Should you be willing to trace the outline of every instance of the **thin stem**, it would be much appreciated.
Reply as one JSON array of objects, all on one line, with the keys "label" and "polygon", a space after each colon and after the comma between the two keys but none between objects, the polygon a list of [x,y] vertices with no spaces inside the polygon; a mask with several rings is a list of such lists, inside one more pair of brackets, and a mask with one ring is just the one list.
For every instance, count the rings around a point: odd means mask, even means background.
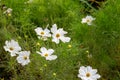
[{"label": "thin stem", "polygon": [[87,6],[93,9],[93,10],[98,11],[93,7],[88,3],[88,2],[84,0],[79,0],[86,4],[89,5]]}]

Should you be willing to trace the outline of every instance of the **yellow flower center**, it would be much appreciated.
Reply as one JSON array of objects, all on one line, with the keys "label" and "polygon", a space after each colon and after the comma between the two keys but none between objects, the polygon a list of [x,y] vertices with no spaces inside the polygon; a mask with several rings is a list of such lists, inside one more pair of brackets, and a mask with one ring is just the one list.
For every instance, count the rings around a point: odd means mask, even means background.
[{"label": "yellow flower center", "polygon": [[89,18],[88,20],[87,18],[87,22],[90,22]]},{"label": "yellow flower center", "polygon": [[11,16],[11,13],[8,13],[8,16]]},{"label": "yellow flower center", "polygon": [[12,47],[9,48],[11,51],[15,49]]},{"label": "yellow flower center", "polygon": [[27,56],[24,56],[24,60],[27,60]]},{"label": "yellow flower center", "polygon": [[90,77],[90,73],[88,73],[87,72],[86,77]]},{"label": "yellow flower center", "polygon": [[42,35],[44,35],[44,32],[39,33]]},{"label": "yellow flower center", "polygon": [[56,76],[56,73],[53,73],[53,76]]},{"label": "yellow flower center", "polygon": [[60,34],[56,34],[56,37],[59,38],[60,36]]},{"label": "yellow flower center", "polygon": [[48,55],[49,54],[45,53],[44,56],[47,57]]},{"label": "yellow flower center", "polygon": [[71,46],[73,45],[68,45],[69,48],[73,47]]}]

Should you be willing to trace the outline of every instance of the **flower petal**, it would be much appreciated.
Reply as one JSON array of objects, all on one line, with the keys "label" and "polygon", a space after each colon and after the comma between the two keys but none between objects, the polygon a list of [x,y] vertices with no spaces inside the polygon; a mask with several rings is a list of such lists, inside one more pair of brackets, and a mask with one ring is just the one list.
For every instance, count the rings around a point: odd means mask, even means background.
[{"label": "flower petal", "polygon": [[53,37],[52,42],[56,42],[54,43],[59,44],[59,39],[55,38],[54,39]]},{"label": "flower petal", "polygon": [[47,51],[48,50],[44,47],[41,47],[40,50],[42,53],[46,53]]},{"label": "flower petal", "polygon": [[16,53],[12,52],[10,55],[13,57],[14,56],[16,56]]},{"label": "flower petal", "polygon": [[46,57],[46,60],[54,60],[58,57],[56,55],[53,55]]},{"label": "flower petal", "polygon": [[55,33],[57,30],[57,25],[55,24],[53,24],[51,30],[52,33]]},{"label": "flower petal", "polygon": [[65,42],[69,42],[71,39],[72,38],[62,36],[60,39],[65,43]]},{"label": "flower petal", "polygon": [[86,18],[83,18],[81,22],[82,23],[86,23],[86,21],[87,23]]},{"label": "flower petal", "polygon": [[53,54],[54,50],[52,49],[48,49],[49,54],[48,52],[49,55]]},{"label": "flower petal", "polygon": [[35,32],[38,34],[36,35],[41,35],[40,32],[44,30],[40,27],[39,27],[35,29]]}]

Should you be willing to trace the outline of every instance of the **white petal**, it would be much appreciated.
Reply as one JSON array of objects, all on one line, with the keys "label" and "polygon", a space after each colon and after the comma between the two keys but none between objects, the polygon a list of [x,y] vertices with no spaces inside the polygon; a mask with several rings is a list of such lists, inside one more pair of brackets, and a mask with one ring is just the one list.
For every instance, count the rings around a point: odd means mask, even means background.
[{"label": "white petal", "polygon": [[16,53],[13,52],[9,54],[12,56],[12,57],[17,55],[16,54]]},{"label": "white petal", "polygon": [[54,60],[58,57],[56,55],[53,55],[46,57],[46,60]]},{"label": "white petal", "polygon": [[22,66],[25,66],[26,64],[26,62],[21,63]]},{"label": "white petal", "polygon": [[62,36],[60,39],[65,43],[65,42],[69,42],[71,39],[72,38]]},{"label": "white petal", "polygon": [[28,64],[28,62],[24,61],[21,63],[22,66],[26,66],[24,65]]},{"label": "white petal", "polygon": [[16,41],[12,39],[11,42],[11,43],[15,43]]},{"label": "white petal", "polygon": [[41,53],[38,51],[35,52],[39,54],[42,56],[44,56],[44,53]]},{"label": "white petal", "polygon": [[36,51],[36,53],[41,54],[39,51]]},{"label": "white petal", "polygon": [[35,29],[35,32],[38,34],[36,35],[41,35],[40,32],[44,30],[40,27],[39,27]]},{"label": "white petal", "polygon": [[38,36],[38,39],[41,39],[41,36]]},{"label": "white petal", "polygon": [[9,51],[8,47],[7,46],[3,46],[3,47],[5,51]]},{"label": "white petal", "polygon": [[87,14],[86,19],[90,19],[88,20],[92,21],[96,19],[91,16],[88,16]]},{"label": "white petal", "polygon": [[30,55],[30,51],[22,51],[18,53],[20,54],[18,55],[23,56],[29,56]]},{"label": "white petal", "polygon": [[64,28],[60,28],[59,30],[58,28],[58,32],[62,35],[67,34],[67,32],[62,29]]},{"label": "white petal", "polygon": [[92,22],[87,22],[88,25],[92,25]]},{"label": "white petal", "polygon": [[52,34],[49,33],[45,34],[45,37],[51,37],[51,35]]},{"label": "white petal", "polygon": [[92,67],[88,66],[86,67],[87,71],[87,72],[91,72],[92,71]]},{"label": "white petal", "polygon": [[19,56],[15,59],[17,59],[18,63],[22,63],[24,61],[22,56]]},{"label": "white petal", "polygon": [[78,77],[81,78],[81,76],[82,75],[78,74]]},{"label": "white petal", "polygon": [[85,70],[86,68],[87,67],[81,66],[79,70]]},{"label": "white petal", "polygon": [[84,76],[80,76],[82,75],[78,74],[79,75],[77,76],[83,80],[89,80]]},{"label": "white petal", "polygon": [[48,39],[48,38],[44,36],[45,37],[41,37],[42,40],[45,41]]},{"label": "white petal", "polygon": [[27,65],[30,61],[28,58],[27,60],[24,60],[23,64],[22,62],[22,66],[23,66]]},{"label": "white petal", "polygon": [[91,77],[94,79],[99,79],[101,76],[98,74],[96,74]]},{"label": "white petal", "polygon": [[54,43],[59,44],[59,39],[55,38],[54,39],[53,37],[52,42],[56,42]]},{"label": "white petal", "polygon": [[44,37],[51,37],[50,30],[48,30],[47,27],[44,31],[45,33]]},{"label": "white petal", "polygon": [[82,66],[81,66],[79,70],[79,73],[84,76],[86,76],[87,71],[88,72],[86,67]]},{"label": "white petal", "polygon": [[86,74],[86,73],[84,69],[79,69],[79,74],[83,76],[87,75]]},{"label": "white petal", "polygon": [[51,32],[50,31],[50,29],[49,31],[46,27],[44,31],[47,33]]},{"label": "white petal", "polygon": [[41,47],[40,50],[42,53],[46,53],[47,51],[48,50],[44,47]]},{"label": "white petal", "polygon": [[80,78],[84,77],[85,76],[81,76],[79,73],[78,76]]},{"label": "white petal", "polygon": [[30,51],[24,51],[24,53],[27,57],[28,56],[30,55]]},{"label": "white petal", "polygon": [[92,19],[92,16],[87,15],[86,18],[87,19]]},{"label": "white petal", "polygon": [[48,52],[49,55],[53,54],[54,50],[52,49],[48,49],[49,54]]},{"label": "white petal", "polygon": [[51,30],[52,33],[55,33],[57,30],[57,25],[55,24],[53,24]]},{"label": "white petal", "polygon": [[91,69],[91,74],[94,75],[97,73],[97,69],[93,69],[92,71]]},{"label": "white petal", "polygon": [[15,49],[13,50],[17,52],[16,53],[20,51],[21,51],[21,47],[19,45],[17,46],[12,47]]},{"label": "white petal", "polygon": [[86,18],[83,18],[81,22],[82,23],[86,23],[86,21],[87,23]]},{"label": "white petal", "polygon": [[5,41],[6,46],[9,42],[7,41]]}]

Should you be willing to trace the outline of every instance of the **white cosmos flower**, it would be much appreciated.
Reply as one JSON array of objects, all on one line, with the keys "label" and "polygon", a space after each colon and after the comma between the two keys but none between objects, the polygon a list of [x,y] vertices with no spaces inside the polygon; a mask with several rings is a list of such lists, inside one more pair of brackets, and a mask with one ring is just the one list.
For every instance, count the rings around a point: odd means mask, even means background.
[{"label": "white cosmos flower", "polygon": [[51,40],[57,44],[61,41],[58,40],[60,40],[65,43],[65,42],[69,42],[71,38],[63,36],[68,33],[62,29],[64,28],[61,28],[57,29],[57,25],[55,23],[53,26],[52,24],[51,32],[53,33],[52,35],[53,39]]},{"label": "white cosmos flower", "polygon": [[11,14],[13,10],[10,8],[7,9],[7,10],[2,13],[4,14]]},{"label": "white cosmos flower", "polygon": [[87,23],[88,25],[92,25],[92,21],[96,19],[91,16],[89,16],[87,15],[84,19],[83,17],[81,23]]},{"label": "white cosmos flower", "polygon": [[16,56],[16,55],[20,50],[21,52],[21,48],[18,43],[19,42],[14,41],[16,40],[11,40],[9,41],[5,41],[5,46],[4,47],[5,51],[7,51],[11,53],[11,56]]},{"label": "white cosmos flower", "polygon": [[48,49],[48,51],[45,47],[41,47],[40,51],[42,52],[38,52],[38,51],[36,52],[47,59],[45,60],[54,60],[58,57],[56,55],[52,55],[54,51],[53,49]]},{"label": "white cosmos flower", "polygon": [[87,67],[81,66],[79,70],[79,72],[78,77],[82,79],[83,80],[96,80],[100,78],[101,77],[98,73],[97,75],[97,69],[92,69],[92,67],[88,66]]},{"label": "white cosmos flower", "polygon": [[21,51],[20,53],[19,51],[19,56],[17,58],[17,62],[21,64],[22,66],[27,65],[30,61],[29,57],[30,55],[30,51]]},{"label": "white cosmos flower", "polygon": [[40,27],[39,27],[35,29],[36,34],[37,32],[38,38],[45,40],[47,40],[48,37],[51,37],[50,30],[49,31],[46,27],[44,30]]}]

